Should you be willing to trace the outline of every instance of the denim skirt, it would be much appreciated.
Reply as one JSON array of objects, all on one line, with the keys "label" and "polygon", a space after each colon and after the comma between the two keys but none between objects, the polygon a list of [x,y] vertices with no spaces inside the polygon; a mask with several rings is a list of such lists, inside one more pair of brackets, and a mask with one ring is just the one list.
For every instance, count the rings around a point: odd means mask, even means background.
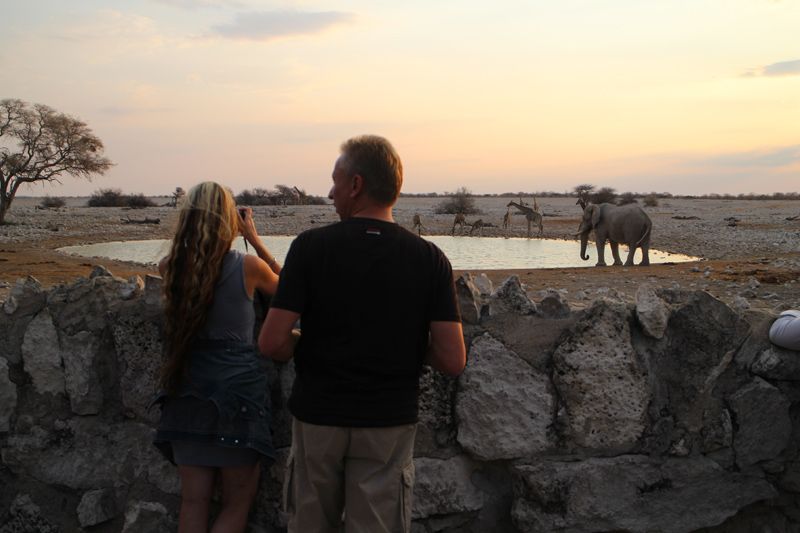
[{"label": "denim skirt", "polygon": [[262,464],[268,468],[274,463],[275,456],[270,433],[271,419],[268,380],[259,363],[260,355],[253,345],[234,341],[207,340],[201,339],[192,346],[189,362],[189,380],[185,379],[177,395],[170,396],[163,391],[158,394],[150,406],[157,404],[161,406],[161,419],[152,442],[170,462],[175,463],[172,442],[179,442],[203,445],[215,445],[229,449],[254,450],[260,453]]}]

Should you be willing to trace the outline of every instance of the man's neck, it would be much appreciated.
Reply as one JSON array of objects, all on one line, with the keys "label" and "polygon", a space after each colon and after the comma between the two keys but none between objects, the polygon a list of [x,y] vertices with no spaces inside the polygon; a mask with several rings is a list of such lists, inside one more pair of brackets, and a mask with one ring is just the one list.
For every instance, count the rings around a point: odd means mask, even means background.
[{"label": "man's neck", "polygon": [[385,207],[370,205],[366,205],[352,212],[351,217],[358,217],[375,219],[390,222],[394,222],[392,214],[392,206]]}]

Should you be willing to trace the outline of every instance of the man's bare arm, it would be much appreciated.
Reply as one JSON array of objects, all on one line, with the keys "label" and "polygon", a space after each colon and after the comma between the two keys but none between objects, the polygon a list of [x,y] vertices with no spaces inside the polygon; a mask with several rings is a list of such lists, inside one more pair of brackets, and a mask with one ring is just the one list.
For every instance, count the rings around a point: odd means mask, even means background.
[{"label": "man's bare arm", "polygon": [[293,357],[295,347],[300,337],[300,332],[292,329],[300,317],[299,313],[277,308],[270,308],[259,335],[258,346],[263,355],[281,361],[288,361]]},{"label": "man's bare arm", "polygon": [[429,344],[425,362],[434,369],[457,377],[464,369],[466,362],[466,353],[461,322],[436,321],[431,323]]}]

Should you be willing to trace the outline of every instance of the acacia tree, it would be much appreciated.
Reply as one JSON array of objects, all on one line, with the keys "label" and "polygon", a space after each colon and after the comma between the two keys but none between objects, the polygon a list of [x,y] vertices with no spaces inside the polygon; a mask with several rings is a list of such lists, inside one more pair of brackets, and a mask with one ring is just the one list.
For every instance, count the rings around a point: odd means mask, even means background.
[{"label": "acacia tree", "polygon": [[104,147],[102,142],[85,123],[78,119],[41,104],[31,104],[15,99],[2,99],[0,103],[0,223],[2,223],[20,186],[38,182],[61,183],[58,178],[63,174],[91,180],[94,174],[103,175],[114,164],[103,155]]}]

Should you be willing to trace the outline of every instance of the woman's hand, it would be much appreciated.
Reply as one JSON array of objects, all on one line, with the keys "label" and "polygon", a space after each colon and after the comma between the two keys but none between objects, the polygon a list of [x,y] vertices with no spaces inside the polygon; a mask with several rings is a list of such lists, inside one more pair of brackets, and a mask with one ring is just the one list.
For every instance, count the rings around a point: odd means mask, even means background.
[{"label": "woman's hand", "polygon": [[258,236],[254,221],[252,217],[252,209],[249,207],[242,207],[237,209],[240,215],[239,226],[240,232],[247,242],[253,245],[260,240]]}]

